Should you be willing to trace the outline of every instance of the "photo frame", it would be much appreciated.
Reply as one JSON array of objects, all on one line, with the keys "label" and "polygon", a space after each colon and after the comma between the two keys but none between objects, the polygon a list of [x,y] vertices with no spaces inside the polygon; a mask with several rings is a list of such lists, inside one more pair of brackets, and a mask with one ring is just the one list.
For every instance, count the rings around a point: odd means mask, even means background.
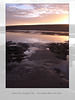
[{"label": "photo frame", "polygon": [[[67,0],[63,2],[62,0],[60,2],[57,0],[57,1],[55,0],[54,2],[52,1],[48,1],[50,0],[44,1],[43,3],[48,3],[48,4],[53,3],[69,3],[69,57],[70,55],[69,60],[69,88],[6,88],[6,66],[5,68],[6,64],[6,26],[5,28],[6,24],[6,12],[5,14],[6,10],[5,6],[8,2],[9,4],[11,3],[15,3],[13,4],[18,3],[16,4],[23,3],[32,3],[34,4],[41,3],[43,2],[42,1],[40,0],[35,0],[37,1],[31,0],[26,1],[22,0],[23,1],[15,0],[11,0],[13,1],[6,0],[8,1],[0,1],[0,6],[1,4],[0,9],[1,9],[0,12],[1,20],[0,31],[1,35],[0,40],[0,48],[1,66],[0,71],[1,69],[0,74],[1,74],[0,81],[1,85],[0,83],[0,94],[1,98],[5,100],[6,98],[9,99],[12,97],[12,99],[15,98],[20,99],[21,98],[24,99],[24,98],[29,99],[44,99],[48,98],[46,99],[52,98],[50,99],[55,99],[55,98],[59,100],[61,98],[63,100],[65,98],[69,98],[67,99],[73,98],[73,99],[75,98],[74,93],[75,95],[75,84],[74,86],[75,81],[73,80],[75,80],[74,75],[75,70],[74,65],[75,61],[74,63],[74,57],[75,59],[74,54],[75,53],[74,50],[75,46],[73,45],[75,45],[74,34],[75,31],[74,26],[74,22],[75,24],[74,19],[73,21],[75,15],[74,14],[75,4],[74,0]],[[19,95],[21,97],[19,98]]]}]

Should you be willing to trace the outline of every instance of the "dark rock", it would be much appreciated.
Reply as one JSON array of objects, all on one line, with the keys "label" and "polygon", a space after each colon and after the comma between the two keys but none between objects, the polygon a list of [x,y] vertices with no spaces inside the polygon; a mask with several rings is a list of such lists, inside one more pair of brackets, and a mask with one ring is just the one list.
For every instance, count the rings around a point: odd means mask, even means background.
[{"label": "dark rock", "polygon": [[55,53],[57,58],[64,60],[67,60],[67,55],[69,55],[69,43],[68,42],[66,43],[55,43],[49,44],[49,48],[51,52]]},{"label": "dark rock", "polygon": [[[7,63],[12,61],[13,63],[14,61],[21,62],[23,60],[25,55],[24,52],[25,51],[29,48],[29,45],[26,43],[17,43],[10,41],[9,40],[6,44],[6,61]],[[14,58],[15,58],[15,59],[14,60]]]},{"label": "dark rock", "polygon": [[54,69],[56,73],[60,73],[62,71],[60,69],[56,68],[54,68]]}]

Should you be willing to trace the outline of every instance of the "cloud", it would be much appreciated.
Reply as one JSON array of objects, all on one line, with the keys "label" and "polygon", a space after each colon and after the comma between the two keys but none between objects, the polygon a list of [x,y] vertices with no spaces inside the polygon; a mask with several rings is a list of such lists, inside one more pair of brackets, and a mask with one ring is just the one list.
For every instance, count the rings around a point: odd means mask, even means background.
[{"label": "cloud", "polygon": [[28,5],[24,4],[7,4],[6,7],[6,12],[7,16],[10,15],[14,17],[22,17],[26,18],[41,17],[46,16],[52,14],[68,14],[68,9],[69,7],[68,6],[70,5],[66,4],[26,4]]},{"label": "cloud", "polygon": [[65,18],[68,19],[68,15],[69,11],[68,8],[69,10],[69,5],[67,4],[7,4],[6,7],[6,24],[8,25],[12,25],[27,24],[34,24],[38,23],[38,24],[42,23],[40,24],[45,23],[43,24],[48,23],[57,23]]}]

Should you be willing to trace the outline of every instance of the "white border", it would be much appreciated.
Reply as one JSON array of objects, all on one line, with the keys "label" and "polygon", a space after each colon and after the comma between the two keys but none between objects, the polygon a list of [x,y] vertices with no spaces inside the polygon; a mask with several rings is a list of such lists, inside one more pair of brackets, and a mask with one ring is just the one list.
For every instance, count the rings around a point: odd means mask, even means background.
[{"label": "white border", "polygon": [[[69,82],[70,87],[67,89],[62,88],[60,89],[58,88],[57,90],[56,88],[54,89],[48,88],[50,89],[46,88],[37,88],[39,89],[35,88],[36,89],[32,88],[34,89],[27,88],[29,89],[24,88],[22,89],[20,88],[16,89],[12,88],[14,89],[9,89],[5,88],[5,45],[6,39],[5,35],[6,37],[5,32],[6,34],[5,29],[5,5],[6,3],[69,3],[69,12],[70,10],[69,17],[69,21],[70,21],[69,23],[70,27],[69,31],[70,37],[68,38],[72,41],[69,42],[71,46],[70,47],[71,49],[72,44],[75,44],[75,39],[73,42],[72,39],[74,38],[71,38],[71,32],[74,31],[75,33],[75,29],[72,29],[71,24],[74,23],[75,23],[75,19],[73,22],[72,18],[73,20],[73,16],[75,18],[75,15],[73,11],[74,11],[75,7],[75,1],[73,0],[60,0],[61,1],[59,2],[59,0],[43,0],[44,1],[40,0],[20,0],[22,1],[18,0],[10,0],[12,1],[8,0],[0,0],[0,18],[1,16],[0,27],[4,26],[3,27],[3,30],[0,30],[0,56],[1,60],[0,61],[0,95],[2,100],[6,100],[7,98],[7,100],[11,99],[11,96],[13,100],[15,98],[19,100],[22,98],[23,99],[27,98],[25,99],[30,100],[28,99],[32,100],[31,99],[35,100],[38,99],[36,100],[41,99],[46,100],[47,98],[47,100],[51,98],[51,100],[56,99],[61,100],[59,99],[63,100],[67,95],[67,99],[71,100],[69,99],[73,98],[71,99],[74,100],[75,98],[75,79],[74,74],[75,76],[74,72],[75,74],[75,69],[74,65],[75,63],[74,59],[73,62],[72,60],[72,56],[70,56],[70,61],[72,61],[70,64],[69,63],[70,67],[69,65],[69,70],[70,84]],[[48,92],[52,94],[37,94],[37,92],[43,93],[41,92],[48,93]],[[23,93],[21,94],[12,94],[14,93]],[[22,94],[24,93],[31,93],[29,94]],[[71,54],[71,50],[70,48],[70,52]],[[36,94],[31,94],[34,93]]]}]

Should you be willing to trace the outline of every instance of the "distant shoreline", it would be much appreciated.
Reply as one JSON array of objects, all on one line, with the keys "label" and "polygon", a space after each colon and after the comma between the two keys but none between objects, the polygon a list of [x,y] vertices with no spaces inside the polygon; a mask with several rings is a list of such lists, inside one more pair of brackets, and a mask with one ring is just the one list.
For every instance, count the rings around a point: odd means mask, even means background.
[{"label": "distant shoreline", "polygon": [[69,32],[69,24],[62,24],[64,25],[59,24],[57,25],[22,25],[10,26],[6,26],[6,30],[42,30],[55,31],[62,31]]}]

